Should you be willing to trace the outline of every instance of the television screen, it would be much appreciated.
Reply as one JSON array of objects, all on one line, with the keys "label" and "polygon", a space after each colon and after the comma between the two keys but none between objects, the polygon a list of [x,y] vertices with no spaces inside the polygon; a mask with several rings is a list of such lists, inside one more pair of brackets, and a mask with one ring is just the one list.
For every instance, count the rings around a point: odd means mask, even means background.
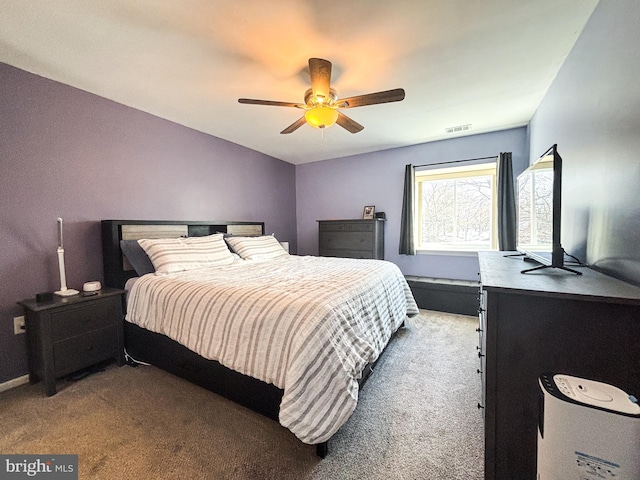
[{"label": "television screen", "polygon": [[522,273],[550,267],[563,269],[578,274],[582,274],[564,266],[564,251],[561,245],[561,197],[562,175],[562,159],[558,153],[557,146],[553,145],[517,178],[517,249],[520,253],[525,255],[525,259],[531,259],[539,262],[541,266],[523,270]]},{"label": "television screen", "polygon": [[551,264],[553,248],[553,217],[554,157],[552,153],[539,159],[529,168],[518,177],[517,188],[517,200],[518,204],[517,215],[518,221],[517,225],[518,251],[531,255],[537,260],[547,264]]}]

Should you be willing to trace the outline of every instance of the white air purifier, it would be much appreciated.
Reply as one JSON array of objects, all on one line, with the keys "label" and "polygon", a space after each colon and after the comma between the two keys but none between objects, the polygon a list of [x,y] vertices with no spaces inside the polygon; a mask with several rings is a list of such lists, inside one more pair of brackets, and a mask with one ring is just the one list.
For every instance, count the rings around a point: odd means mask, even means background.
[{"label": "white air purifier", "polygon": [[640,407],[636,398],[611,385],[561,374],[545,374],[538,379],[541,392],[538,437],[537,480],[640,480]]}]

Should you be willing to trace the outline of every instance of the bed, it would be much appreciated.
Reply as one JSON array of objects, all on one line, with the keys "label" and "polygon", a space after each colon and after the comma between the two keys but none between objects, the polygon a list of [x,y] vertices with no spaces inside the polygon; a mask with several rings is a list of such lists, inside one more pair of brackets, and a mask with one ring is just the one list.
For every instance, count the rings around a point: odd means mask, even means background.
[{"label": "bed", "polygon": [[[126,352],[133,358],[156,366],[202,386],[279,422],[305,443],[317,445],[317,454],[323,458],[328,452],[327,442],[350,416],[357,404],[358,392],[388,343],[407,317],[419,313],[409,288],[398,268],[390,262],[288,255],[272,236],[264,235],[264,224],[248,222],[181,222],[104,220],[102,224],[105,283],[109,286],[128,289],[127,315],[124,328]],[[138,267],[139,261],[129,249],[141,247],[152,265],[151,270]]]}]

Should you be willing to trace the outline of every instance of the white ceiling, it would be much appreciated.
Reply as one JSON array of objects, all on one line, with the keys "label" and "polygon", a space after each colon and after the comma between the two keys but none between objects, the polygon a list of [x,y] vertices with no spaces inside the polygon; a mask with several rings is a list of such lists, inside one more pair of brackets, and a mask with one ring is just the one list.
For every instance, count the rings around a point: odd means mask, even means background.
[{"label": "white ceiling", "polygon": [[[451,138],[444,130],[448,127],[471,124],[468,135],[526,125],[597,4],[597,0],[198,0],[0,0],[0,61],[119,102],[295,164]],[[303,103],[304,92],[309,86],[307,63],[309,57],[322,57],[333,62],[332,86],[341,98],[402,87],[407,93],[403,102],[355,108],[343,112],[366,127],[361,133],[351,134],[337,125],[321,131],[305,125],[289,136],[278,133],[302,115],[301,109],[238,104],[237,99],[242,97]]]}]

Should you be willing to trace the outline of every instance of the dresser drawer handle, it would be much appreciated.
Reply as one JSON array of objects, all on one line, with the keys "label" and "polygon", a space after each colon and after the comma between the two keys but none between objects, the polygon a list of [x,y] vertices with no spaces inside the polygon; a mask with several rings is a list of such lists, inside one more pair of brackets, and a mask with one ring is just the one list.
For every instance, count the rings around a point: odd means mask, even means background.
[{"label": "dresser drawer handle", "polygon": [[481,404],[478,402],[477,404],[477,408],[480,409],[484,409],[485,407]]},{"label": "dresser drawer handle", "polygon": [[486,355],[482,354],[479,350],[478,355],[478,357],[481,358],[485,356]]}]

